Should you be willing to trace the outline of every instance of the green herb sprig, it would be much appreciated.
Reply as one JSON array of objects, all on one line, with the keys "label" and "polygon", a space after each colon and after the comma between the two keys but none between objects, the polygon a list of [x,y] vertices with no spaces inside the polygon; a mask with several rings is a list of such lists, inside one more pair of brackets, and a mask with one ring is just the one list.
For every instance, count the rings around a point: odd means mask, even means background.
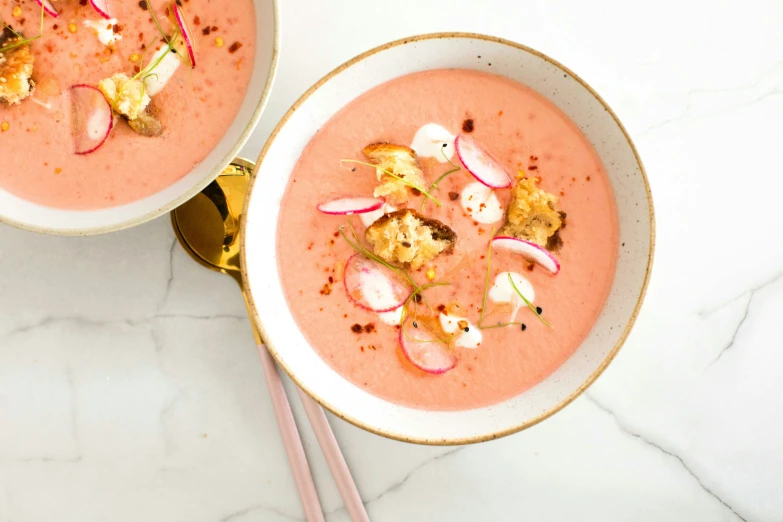
[{"label": "green herb sprig", "polygon": [[[452,168],[446,171],[431,184],[428,190],[429,193],[431,193],[438,189],[439,183],[448,176],[453,173],[461,170],[461,167],[453,163],[451,159],[446,156],[445,151],[447,144],[444,143],[440,150],[441,153],[446,160],[451,166]],[[422,201],[421,211],[423,212],[426,204],[426,200]]]},{"label": "green herb sprig", "polygon": [[29,38],[24,38],[20,33],[13,29],[10,25],[3,23],[3,27],[7,28],[16,35],[20,39],[13,43],[0,48],[0,53],[8,51],[20,46],[29,44],[34,41],[39,39],[43,36],[44,30],[44,23],[45,11],[42,4],[40,19],[39,34]]},{"label": "green herb sprig", "polygon": [[404,178],[378,166],[370,163],[349,159],[343,159],[340,163],[353,163],[374,168],[412,188],[418,191],[426,198],[434,202],[438,207],[442,207],[440,201],[431,195],[428,190],[409,181]]}]

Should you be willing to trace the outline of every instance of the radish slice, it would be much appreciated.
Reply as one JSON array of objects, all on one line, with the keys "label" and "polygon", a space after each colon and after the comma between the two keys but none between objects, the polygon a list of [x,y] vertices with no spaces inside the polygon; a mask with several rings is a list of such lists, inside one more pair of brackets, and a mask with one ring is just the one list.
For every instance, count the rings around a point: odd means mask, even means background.
[{"label": "radish slice", "polygon": [[85,155],[94,152],[106,141],[113,127],[113,116],[111,106],[100,90],[93,86],[81,84],[71,87],[72,117],[72,127],[76,154]]},{"label": "radish slice", "polygon": [[342,215],[361,214],[374,211],[380,209],[384,203],[383,199],[364,197],[358,197],[354,198],[342,198],[323,203],[317,206],[318,210],[324,213],[332,215]]},{"label": "radish slice", "polygon": [[508,188],[511,184],[511,179],[503,167],[489,153],[485,151],[470,138],[460,134],[455,141],[455,148],[461,161],[467,169],[478,181],[491,188]]},{"label": "radish slice", "polygon": [[414,319],[409,315],[400,329],[399,339],[402,350],[407,359],[416,367],[428,373],[435,374],[443,374],[457,366],[458,359],[449,349],[447,344],[439,340],[435,334],[421,323],[414,327]]},{"label": "radish slice", "polygon": [[542,266],[556,275],[560,269],[560,265],[556,258],[545,249],[534,243],[525,240],[507,236],[499,236],[493,238],[493,246],[521,254],[525,258]]},{"label": "radish slice", "polygon": [[411,287],[403,277],[387,267],[356,253],[347,261],[344,272],[344,284],[347,295],[355,304],[367,310],[375,312],[388,312],[396,309],[403,305],[412,293]]},{"label": "radish slice", "polygon": [[54,18],[56,18],[60,15],[50,0],[36,0],[36,2],[39,6],[43,8],[46,13]]},{"label": "radish slice", "polygon": [[111,17],[109,10],[108,0],[89,0],[92,6],[102,17],[106,19],[110,19]]},{"label": "radish slice", "polygon": [[192,68],[195,68],[196,64],[194,41],[190,30],[185,20],[184,13],[178,4],[174,1],[173,5],[174,15],[187,48]]}]

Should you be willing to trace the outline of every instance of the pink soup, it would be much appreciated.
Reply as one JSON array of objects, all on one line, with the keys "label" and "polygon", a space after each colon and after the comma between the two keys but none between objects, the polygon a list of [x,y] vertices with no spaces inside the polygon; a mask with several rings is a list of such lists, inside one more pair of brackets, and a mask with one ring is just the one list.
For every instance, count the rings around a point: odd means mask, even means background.
[{"label": "pink soup", "polygon": [[[59,18],[45,17],[42,37],[29,44],[34,60],[35,93],[14,106],[0,102],[0,158],[0,188],[27,200],[50,207],[84,210],[99,209],[129,203],[157,193],[186,175],[218,144],[237,114],[249,85],[255,53],[255,12],[252,0],[213,1],[205,0],[183,0],[182,9],[193,36],[196,52],[196,68],[182,62],[160,92],[152,96],[152,105],[164,131],[159,137],[147,137],[134,133],[125,121],[118,117],[110,136],[97,151],[86,155],[73,154],[71,86],[79,84],[95,85],[118,72],[132,76],[151,63],[151,58],[165,43],[143,1],[109,1],[111,15],[117,22],[111,26],[84,0],[55,0]],[[41,9],[34,0],[0,0],[0,18],[27,39],[38,35]],[[166,36],[177,33],[171,1],[150,0]],[[107,27],[121,37],[107,45],[100,40],[98,31]]]},{"label": "pink soup", "polygon": [[[281,206],[277,247],[279,267],[290,310],[309,343],[330,366],[355,385],[386,400],[420,409],[443,410],[467,409],[495,404],[520,394],[548,376],[572,355],[598,318],[613,280],[618,249],[618,225],[613,190],[596,152],[574,123],[549,101],[526,86],[495,75],[449,68],[403,76],[369,91],[347,105],[320,129],[305,149],[292,174]],[[416,134],[426,124],[436,124],[454,135],[466,134],[495,157],[514,180],[519,170],[538,179],[538,188],[558,197],[557,208],[567,214],[567,226],[561,229],[562,246],[554,254],[562,267],[556,275],[512,252],[493,248],[489,270],[489,288],[502,272],[519,273],[535,290],[534,304],[551,329],[525,304],[510,318],[484,317],[484,326],[510,321],[517,324],[495,328],[478,328],[487,279],[487,247],[494,231],[503,225],[511,188],[493,190],[505,215],[494,223],[478,223],[465,209],[466,188],[476,182],[455,153],[451,159],[460,170],[446,177],[432,194],[443,204],[440,208],[428,202],[423,213],[448,225],[458,235],[452,254],[442,254],[409,274],[421,285],[433,280],[449,283],[423,292],[433,311],[423,302],[408,304],[407,314],[432,314],[458,301],[471,327],[480,331],[481,343],[468,349],[452,343],[446,349],[457,363],[442,374],[427,373],[410,362],[401,348],[400,326],[382,321],[379,314],[355,305],[348,296],[342,282],[344,262],[356,252],[338,232],[350,222],[363,242],[365,228],[358,216],[326,215],[315,208],[321,203],[340,196],[371,196],[378,182],[373,168],[340,160],[370,161],[361,152],[366,145],[381,141],[413,147]],[[452,166],[417,150],[427,186]],[[413,197],[406,206],[420,210],[423,197]],[[488,297],[487,309],[494,305]]]}]

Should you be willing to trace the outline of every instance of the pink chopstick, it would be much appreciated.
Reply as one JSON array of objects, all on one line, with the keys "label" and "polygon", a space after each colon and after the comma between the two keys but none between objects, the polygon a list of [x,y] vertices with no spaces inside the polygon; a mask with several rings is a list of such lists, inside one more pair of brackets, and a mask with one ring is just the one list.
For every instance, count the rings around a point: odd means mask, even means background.
[{"label": "pink chopstick", "polygon": [[302,390],[297,388],[300,398],[315,434],[346,507],[352,522],[369,522],[369,518],[340,448],[336,440],[323,410],[319,404]]},{"label": "pink chopstick", "polygon": [[275,362],[263,344],[257,344],[273,407],[296,485],[305,512],[306,522],[324,522],[324,517],[307,460],[284,387]]}]

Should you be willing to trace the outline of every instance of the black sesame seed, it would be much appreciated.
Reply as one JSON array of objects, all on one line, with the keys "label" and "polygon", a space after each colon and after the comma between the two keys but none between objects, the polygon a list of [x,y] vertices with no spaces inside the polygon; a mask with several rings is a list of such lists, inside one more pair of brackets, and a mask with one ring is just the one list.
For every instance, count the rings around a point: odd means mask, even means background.
[{"label": "black sesame seed", "polygon": [[469,327],[465,327],[463,331],[467,333],[468,331],[469,333]]},{"label": "black sesame seed", "polygon": [[539,315],[542,314],[543,310],[541,307],[537,307],[536,310]]},{"label": "black sesame seed", "polygon": [[414,328],[418,328],[418,325],[416,321],[413,321],[413,326]]},{"label": "black sesame seed", "polygon": [[524,322],[521,326],[521,330],[524,331],[527,329],[526,323],[525,325]]}]

